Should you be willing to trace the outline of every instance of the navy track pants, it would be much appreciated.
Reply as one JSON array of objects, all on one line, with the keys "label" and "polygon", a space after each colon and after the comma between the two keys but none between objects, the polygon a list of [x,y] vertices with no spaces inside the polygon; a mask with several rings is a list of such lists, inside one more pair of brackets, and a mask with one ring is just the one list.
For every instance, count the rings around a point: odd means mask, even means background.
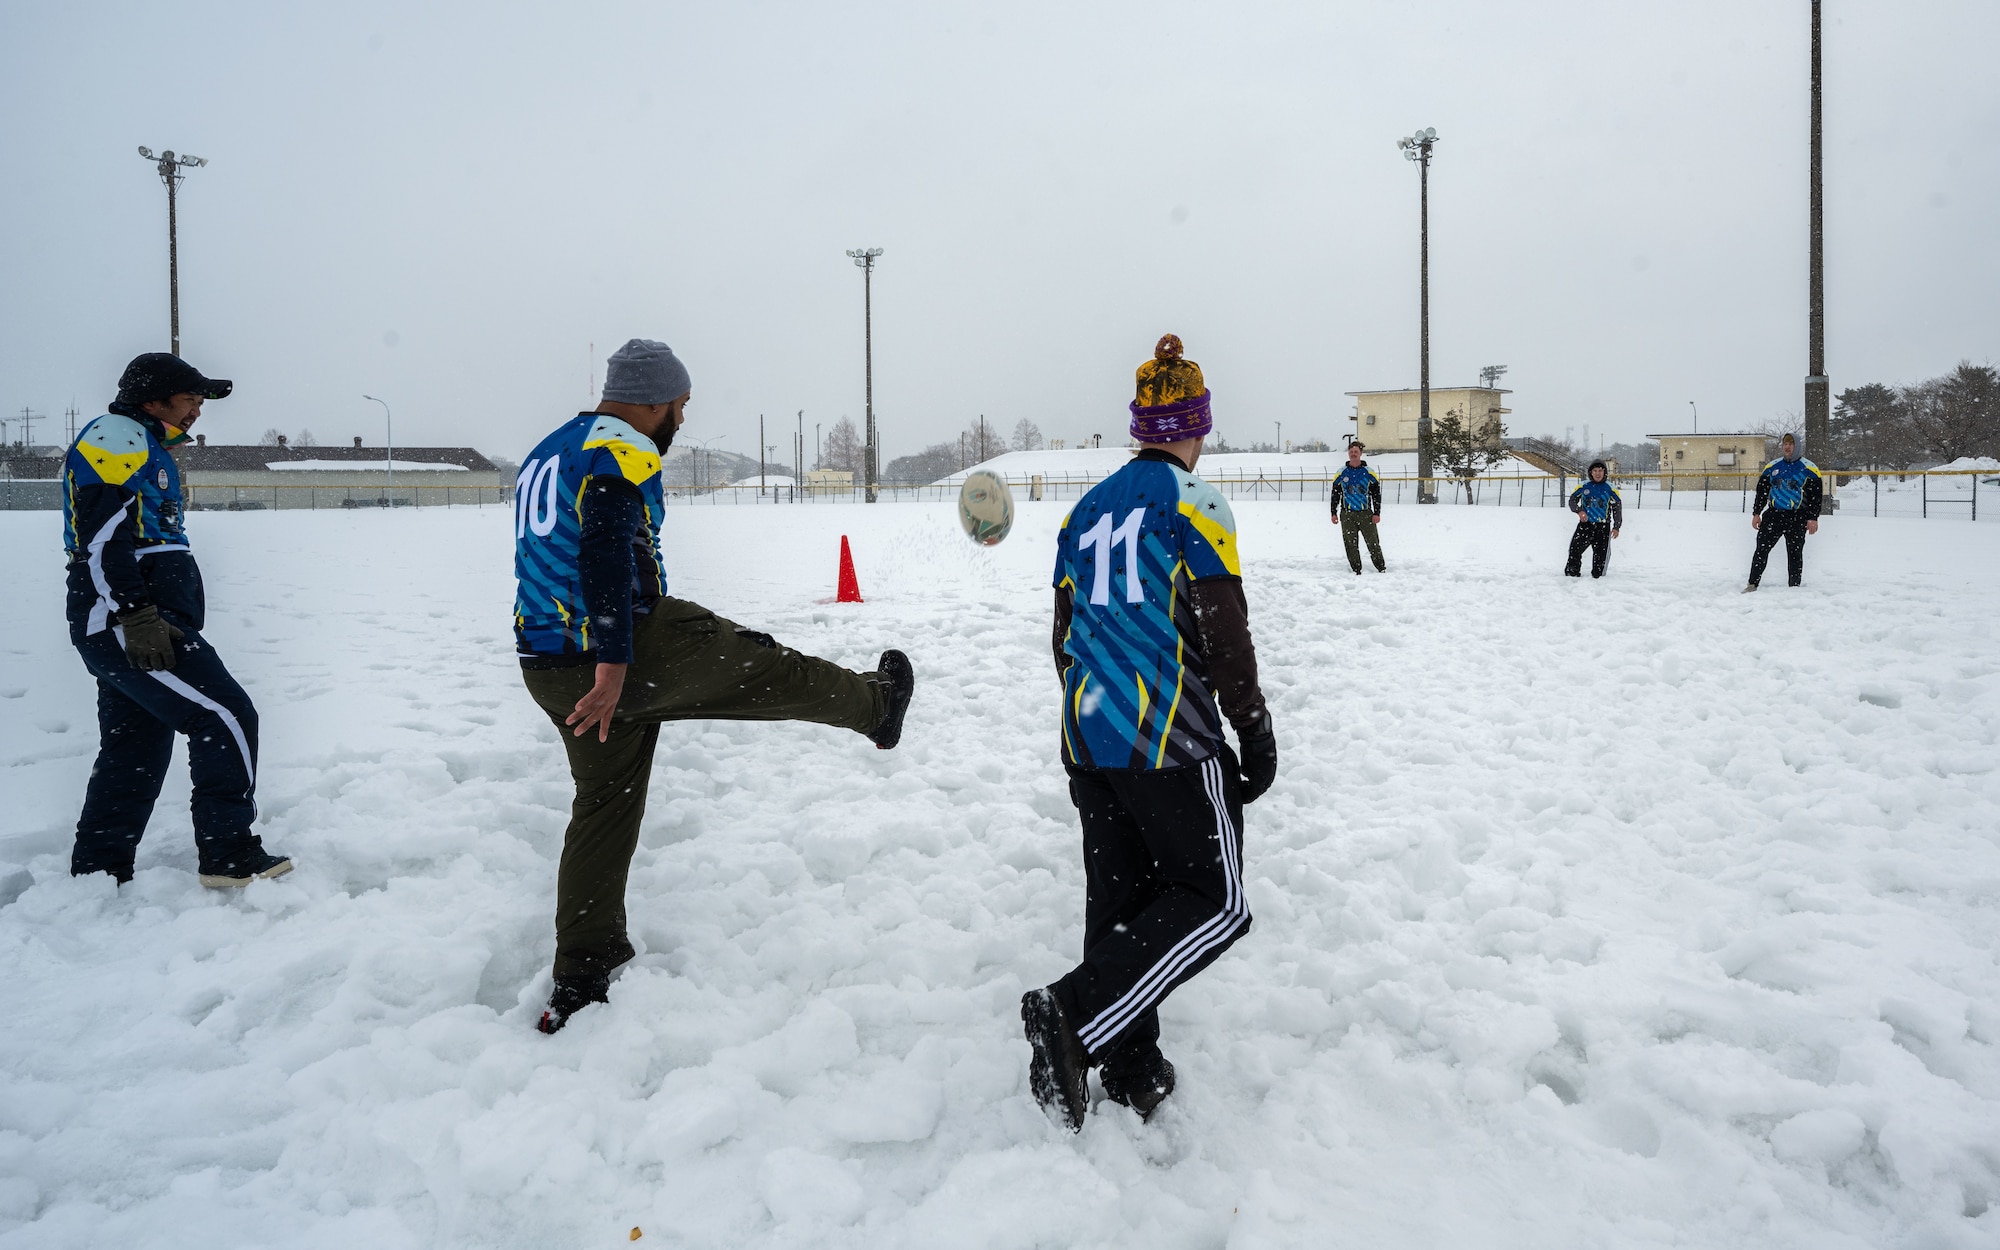
[{"label": "navy track pants", "polygon": [[178,664],[171,670],[150,673],[135,668],[126,657],[118,629],[91,634],[77,646],[86,667],[97,680],[100,745],[76,831],[71,873],[109,871],[123,880],[130,875],[136,851],[171,762],[175,733],[188,736],[194,832],[202,871],[224,868],[240,855],[262,850],[254,831],[258,721],[252,701],[198,632],[189,628],[174,646]]},{"label": "navy track pants", "polygon": [[1242,811],[1239,768],[1233,753],[1225,745],[1216,757],[1184,768],[1157,771],[1069,769],[1071,795],[1082,823],[1087,888],[1083,963],[1051,987],[1096,1063],[1117,1052],[1154,1045],[1159,1035],[1158,1006],[1174,988],[1200,972],[1251,927],[1242,878]]}]

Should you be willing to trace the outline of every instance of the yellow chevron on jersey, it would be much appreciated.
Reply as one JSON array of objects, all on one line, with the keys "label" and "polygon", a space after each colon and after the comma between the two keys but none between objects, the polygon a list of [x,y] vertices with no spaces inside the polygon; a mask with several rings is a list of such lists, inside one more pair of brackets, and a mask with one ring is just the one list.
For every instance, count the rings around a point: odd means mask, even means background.
[{"label": "yellow chevron on jersey", "polygon": [[[1199,481],[1199,488],[1191,488],[1178,505],[1180,513],[1187,517],[1214,551],[1229,575],[1241,576],[1240,562],[1233,527],[1233,514],[1223,502],[1219,516],[1215,514],[1214,503],[1223,501],[1220,493],[1207,481]],[[1207,494],[1214,497],[1213,503],[1206,498]]]},{"label": "yellow chevron on jersey", "polygon": [[92,427],[77,441],[75,449],[101,481],[109,485],[122,486],[147,463],[151,455],[151,449],[140,426],[134,421],[111,423],[100,420],[92,423]]},{"label": "yellow chevron on jersey", "polygon": [[585,451],[602,448],[610,452],[615,459],[622,475],[635,485],[642,484],[657,475],[661,469],[661,459],[653,448],[641,448],[622,438],[620,432],[631,428],[618,420],[614,428],[599,420],[581,445]]}]

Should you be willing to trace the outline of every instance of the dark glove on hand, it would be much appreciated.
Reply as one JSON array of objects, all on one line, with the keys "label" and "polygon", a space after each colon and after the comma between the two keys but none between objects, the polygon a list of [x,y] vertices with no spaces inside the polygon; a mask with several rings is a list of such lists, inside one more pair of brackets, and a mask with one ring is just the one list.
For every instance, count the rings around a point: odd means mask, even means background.
[{"label": "dark glove on hand", "polygon": [[183,631],[161,618],[155,605],[148,604],[118,614],[118,623],[124,632],[124,648],[128,659],[134,667],[143,671],[162,671],[172,669],[178,662],[171,643],[184,636]]},{"label": "dark glove on hand", "polygon": [[1263,795],[1274,782],[1277,770],[1277,749],[1271,716],[1267,710],[1258,724],[1248,731],[1238,730],[1239,747],[1241,751],[1242,801],[1246,806]]}]

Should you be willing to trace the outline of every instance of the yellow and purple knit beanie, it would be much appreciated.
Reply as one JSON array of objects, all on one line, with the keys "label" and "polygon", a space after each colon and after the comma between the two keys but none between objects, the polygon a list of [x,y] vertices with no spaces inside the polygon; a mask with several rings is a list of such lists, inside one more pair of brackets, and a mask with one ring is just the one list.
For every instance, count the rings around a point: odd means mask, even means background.
[{"label": "yellow and purple knit beanie", "polygon": [[1138,368],[1136,375],[1136,397],[1130,406],[1130,434],[1140,443],[1168,443],[1205,435],[1213,429],[1210,398],[1199,364],[1183,358],[1183,344],[1176,335],[1166,334],[1157,342],[1153,357]]}]

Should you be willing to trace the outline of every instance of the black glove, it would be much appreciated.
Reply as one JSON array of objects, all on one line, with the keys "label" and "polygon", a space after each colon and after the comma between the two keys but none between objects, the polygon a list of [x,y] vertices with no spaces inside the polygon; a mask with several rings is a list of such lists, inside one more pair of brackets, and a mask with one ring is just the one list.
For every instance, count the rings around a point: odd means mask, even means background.
[{"label": "black glove", "polygon": [[1267,710],[1256,725],[1247,731],[1238,728],[1238,736],[1241,755],[1242,801],[1246,806],[1263,795],[1274,782],[1277,770],[1277,749],[1271,716]]},{"label": "black glove", "polygon": [[162,671],[172,669],[178,661],[171,642],[183,638],[183,631],[161,618],[155,605],[147,604],[118,614],[118,623],[124,634],[124,648],[131,665],[143,671]]}]

